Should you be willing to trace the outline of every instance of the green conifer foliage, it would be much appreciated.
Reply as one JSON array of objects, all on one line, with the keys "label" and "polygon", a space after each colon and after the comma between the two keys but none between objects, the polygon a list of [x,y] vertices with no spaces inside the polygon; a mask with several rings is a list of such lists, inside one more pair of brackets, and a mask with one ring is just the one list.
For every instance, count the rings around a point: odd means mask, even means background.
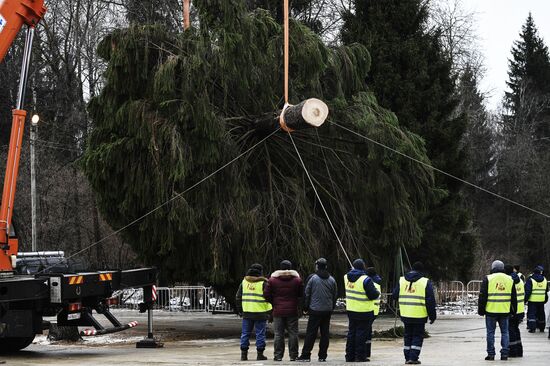
[{"label": "green conifer foliage", "polygon": [[[428,32],[428,2],[420,0],[354,0],[354,13],[345,14],[345,23],[342,32],[342,39],[346,45],[358,42],[367,46],[372,56],[372,68],[367,80],[370,89],[374,92],[382,106],[395,112],[401,124],[425,139],[428,155],[435,166],[456,176],[463,177],[468,176],[465,151],[461,141],[466,128],[465,116],[456,114],[455,83],[451,76],[451,62],[444,57],[437,32]],[[470,215],[463,202],[462,185],[454,179],[436,174],[436,185],[439,189],[439,199],[430,209],[430,214],[422,224],[423,236],[422,248],[410,253],[411,259],[424,261],[435,278],[466,278],[472,259],[471,254],[474,241],[468,233],[470,225]]]},{"label": "green conifer foliage", "polygon": [[[270,133],[255,128],[255,122],[273,114],[282,107],[282,26],[265,10],[248,11],[244,1],[197,1],[200,27],[176,35],[159,26],[134,27],[115,31],[103,40],[99,48],[100,55],[108,62],[103,92],[88,106],[95,123],[82,165],[95,191],[103,214],[116,230],[183,191]],[[286,134],[279,132],[249,154],[182,197],[163,207],[122,233],[145,262],[161,266],[164,279],[170,281],[208,282],[231,292],[239,282],[248,265],[256,261],[273,270],[282,258],[289,258],[303,270],[309,270],[318,256],[327,256],[335,272],[344,272],[348,267]],[[326,123],[322,128],[293,135],[346,248],[352,257],[361,256],[380,264],[393,262],[392,247],[418,245],[422,239],[418,221],[433,196],[433,176],[428,169]],[[373,94],[365,90],[364,81],[370,66],[370,57],[366,47],[356,44],[333,49],[326,47],[316,35],[299,23],[291,22],[291,103],[311,97],[321,98],[329,104],[332,120],[424,161],[428,162],[422,139],[399,126],[396,116],[378,105]]]}]

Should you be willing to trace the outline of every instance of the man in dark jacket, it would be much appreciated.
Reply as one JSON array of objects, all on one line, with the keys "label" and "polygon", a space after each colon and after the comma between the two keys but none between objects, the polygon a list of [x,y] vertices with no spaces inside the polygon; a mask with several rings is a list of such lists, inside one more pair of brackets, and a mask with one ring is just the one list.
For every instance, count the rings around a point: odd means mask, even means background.
[{"label": "man in dark jacket", "polygon": [[542,332],[544,332],[546,320],[544,305],[548,300],[548,283],[543,274],[543,267],[539,265],[534,270],[532,275],[527,280],[525,284],[525,298],[528,302],[527,321],[527,326],[530,333],[534,333],[537,328]]},{"label": "man in dark jacket", "polygon": [[292,263],[287,260],[283,260],[280,264],[280,270],[273,272],[265,288],[264,293],[265,299],[273,305],[274,331],[274,361],[282,361],[285,349],[285,329],[288,333],[288,344],[290,361],[294,361],[298,356],[298,328],[299,308],[303,292],[303,283],[298,273],[292,269]]},{"label": "man in dark jacket", "polygon": [[494,344],[495,338],[496,324],[498,323],[501,334],[501,360],[507,360],[509,353],[509,317],[517,313],[517,294],[514,280],[508,275],[504,273],[504,263],[499,260],[495,260],[491,266],[491,274],[485,277],[481,285],[478,303],[478,314],[486,317],[487,341],[487,356],[484,360],[494,360],[496,352]]},{"label": "man in dark jacket", "polygon": [[430,280],[423,275],[424,267],[421,262],[417,262],[412,265],[412,270],[401,277],[399,283],[395,288],[392,294],[393,299],[398,300],[401,319],[404,324],[404,353],[406,364],[420,364],[419,358],[423,343],[426,322],[429,318],[431,325],[436,321],[436,303],[432,284]]},{"label": "man in dark jacket", "polygon": [[[377,290],[381,293],[381,285],[382,279],[377,273],[374,267],[370,267],[366,269],[366,274],[372,279]],[[371,331],[367,334],[366,343],[366,357],[369,358],[371,357],[372,341],[372,323],[369,330]],[[374,316],[373,323],[379,313],[380,309],[380,296],[375,302]]]},{"label": "man in dark jacket", "polygon": [[374,316],[375,300],[379,298],[380,293],[376,288],[372,279],[366,275],[366,267],[363,259],[356,259],[353,263],[353,269],[344,276],[344,281],[346,293],[346,306],[348,318],[348,328],[345,358],[346,362],[364,362],[369,361],[366,355],[366,339],[374,320]]},{"label": "man in dark jacket", "polygon": [[266,301],[263,294],[267,281],[263,274],[263,267],[259,264],[253,264],[248,271],[240,285],[236,295],[236,305],[238,313],[243,318],[242,323],[242,330],[240,343],[241,355],[241,361],[248,360],[249,339],[254,328],[256,333],[257,360],[267,360],[264,354],[266,343],[266,325],[267,321],[270,316],[272,307],[270,303]]},{"label": "man in dark jacket", "polygon": [[325,258],[320,258],[315,262],[316,272],[308,277],[305,288],[305,292],[304,311],[309,315],[305,339],[301,354],[296,361],[305,362],[310,362],[311,353],[317,336],[318,329],[320,331],[320,339],[318,356],[318,360],[322,362],[326,361],[329,344],[329,332],[331,316],[335,306],[338,292],[336,280],[330,274],[327,269],[327,262]]}]

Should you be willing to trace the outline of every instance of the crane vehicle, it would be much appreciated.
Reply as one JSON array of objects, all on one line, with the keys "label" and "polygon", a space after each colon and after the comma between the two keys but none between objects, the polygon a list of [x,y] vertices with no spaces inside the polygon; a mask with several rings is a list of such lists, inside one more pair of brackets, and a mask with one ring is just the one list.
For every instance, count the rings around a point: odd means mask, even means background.
[{"label": "crane vehicle", "polygon": [[[27,113],[24,109],[25,95],[35,28],[45,14],[44,0],[0,0],[0,62],[2,62],[21,29],[26,26],[26,38],[23,56],[16,107],[12,113],[12,125],[0,209],[0,352],[13,352],[24,348],[31,344],[36,334],[40,334],[49,326],[44,317],[57,317],[57,326],[85,326],[94,328],[80,333],[83,335],[97,335],[116,332],[135,326],[136,322],[122,324],[110,311],[110,306],[117,300],[112,297],[114,292],[127,288],[143,288],[144,293],[140,311],[149,311],[149,335],[143,342],[139,342],[137,347],[159,347],[152,337],[152,305],[156,296],[154,291],[157,275],[156,268],[142,268],[130,270],[78,271],[64,257],[64,253],[56,251],[24,253],[18,252],[18,241],[12,220],[14,208],[14,202],[25,123]],[[105,328],[94,317],[94,312],[106,317],[113,327]]]}]

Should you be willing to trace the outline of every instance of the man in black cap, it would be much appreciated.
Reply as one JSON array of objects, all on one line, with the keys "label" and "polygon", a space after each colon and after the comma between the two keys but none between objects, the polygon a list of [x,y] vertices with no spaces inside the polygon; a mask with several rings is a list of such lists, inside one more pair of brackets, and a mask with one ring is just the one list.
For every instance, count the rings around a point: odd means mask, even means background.
[{"label": "man in black cap", "polygon": [[525,284],[525,298],[528,302],[527,321],[527,326],[530,333],[534,333],[537,328],[542,332],[544,332],[546,320],[544,304],[548,301],[548,282],[543,274],[544,268],[540,265],[535,267],[532,275],[527,280]]},{"label": "man in black cap", "polygon": [[346,346],[346,353],[345,358],[346,362],[365,362],[369,361],[366,355],[366,340],[367,336],[370,332],[370,328],[374,319],[375,300],[379,298],[380,293],[376,288],[372,279],[367,276],[365,262],[361,259],[356,259],[353,263],[353,269],[344,276],[344,281],[346,293],[346,308],[349,322]]},{"label": "man in black cap", "polygon": [[424,267],[421,262],[417,262],[412,265],[412,270],[400,278],[399,282],[393,292],[392,297],[399,302],[399,308],[401,319],[404,324],[404,353],[406,364],[421,364],[419,357],[422,349],[425,325],[429,317],[431,325],[436,319],[436,305],[435,298],[431,281],[423,275]]},{"label": "man in black cap", "polygon": [[298,340],[298,323],[301,301],[303,293],[303,283],[298,272],[292,269],[292,263],[288,260],[283,260],[280,264],[280,269],[272,273],[264,290],[264,298],[273,305],[274,331],[274,361],[282,361],[285,349],[285,329],[288,333],[288,339],[290,361],[294,361],[298,356],[299,351]]},{"label": "man in black cap", "polygon": [[266,301],[263,294],[267,281],[263,274],[263,267],[259,264],[252,264],[240,285],[236,297],[236,305],[238,313],[242,316],[242,329],[240,345],[241,353],[241,361],[248,361],[249,340],[253,330],[255,329],[256,335],[257,360],[268,360],[264,355],[266,344],[266,324],[271,312],[272,307],[270,303]]},{"label": "man in black cap", "polygon": [[310,362],[311,353],[317,336],[318,329],[320,331],[320,339],[318,357],[319,362],[325,362],[329,345],[329,332],[331,316],[335,306],[338,292],[336,280],[330,274],[327,269],[327,260],[323,258],[319,258],[315,263],[316,271],[307,278],[305,289],[304,311],[309,315],[305,339],[301,354],[296,360],[300,362]]}]

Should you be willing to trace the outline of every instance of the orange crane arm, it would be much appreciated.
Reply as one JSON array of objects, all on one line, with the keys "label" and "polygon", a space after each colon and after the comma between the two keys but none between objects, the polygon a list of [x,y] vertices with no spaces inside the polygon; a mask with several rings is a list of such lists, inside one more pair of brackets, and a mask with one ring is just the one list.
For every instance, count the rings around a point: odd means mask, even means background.
[{"label": "orange crane arm", "polygon": [[18,242],[16,238],[10,237],[10,229],[12,220],[16,185],[18,175],[24,125],[27,113],[23,108],[31,54],[35,26],[41,20],[45,13],[44,0],[0,0],[0,61],[2,61],[24,24],[28,27],[19,84],[18,98],[16,108],[12,113],[12,125],[5,176],[0,205],[0,272],[13,270],[18,250]]},{"label": "orange crane arm", "polygon": [[23,25],[25,25],[32,27],[36,26],[43,17],[46,11],[44,4],[44,0],[0,0],[0,61],[2,61],[13,42]]}]

